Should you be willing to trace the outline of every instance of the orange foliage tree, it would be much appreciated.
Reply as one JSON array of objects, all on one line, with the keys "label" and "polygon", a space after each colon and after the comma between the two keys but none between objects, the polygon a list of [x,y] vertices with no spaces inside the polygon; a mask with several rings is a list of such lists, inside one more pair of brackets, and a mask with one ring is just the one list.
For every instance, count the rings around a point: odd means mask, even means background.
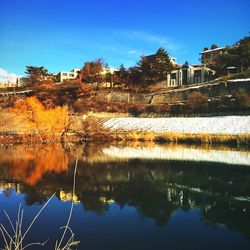
[{"label": "orange foliage tree", "polygon": [[21,102],[16,102],[14,108],[15,112],[25,115],[35,126],[37,130],[39,136],[42,141],[60,136],[60,137],[66,133],[69,126],[69,115],[68,108],[59,106],[55,108],[51,109],[46,109],[42,103],[35,97],[30,97]]}]

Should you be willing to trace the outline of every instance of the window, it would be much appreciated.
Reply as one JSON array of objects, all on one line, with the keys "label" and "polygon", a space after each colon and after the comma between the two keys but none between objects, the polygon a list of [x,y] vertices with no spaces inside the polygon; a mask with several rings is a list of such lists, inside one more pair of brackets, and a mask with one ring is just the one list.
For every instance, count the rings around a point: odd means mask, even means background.
[{"label": "window", "polygon": [[170,78],[172,79],[176,79],[176,73],[171,73]]},{"label": "window", "polygon": [[63,76],[67,76],[67,73],[62,73]]},{"label": "window", "polygon": [[195,70],[194,73],[194,77],[201,77],[201,70]]},{"label": "window", "polygon": [[74,74],[70,73],[69,76],[70,77],[74,77]]}]

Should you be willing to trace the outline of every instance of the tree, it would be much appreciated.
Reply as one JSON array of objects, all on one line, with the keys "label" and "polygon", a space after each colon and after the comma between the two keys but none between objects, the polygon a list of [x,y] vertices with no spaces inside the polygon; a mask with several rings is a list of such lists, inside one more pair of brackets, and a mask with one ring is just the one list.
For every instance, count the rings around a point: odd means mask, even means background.
[{"label": "tree", "polygon": [[134,66],[136,67],[130,67],[128,70],[128,85],[132,86],[137,92],[137,87],[141,87],[142,81],[142,73],[140,69],[141,68]]},{"label": "tree", "polygon": [[232,52],[238,56],[238,63],[236,62],[233,63],[236,65],[237,65],[240,71],[243,71],[250,67],[250,37],[246,37],[242,39],[234,46],[234,48]]},{"label": "tree", "polygon": [[106,68],[105,80],[107,84],[108,83],[109,83],[109,87],[112,88],[114,84],[112,83],[114,83],[114,79],[113,75],[110,71],[110,69],[107,64],[105,68]]},{"label": "tree", "polygon": [[87,62],[84,63],[84,65],[79,74],[79,77],[82,82],[96,85],[97,89],[99,88],[99,84],[104,81],[104,75],[102,74],[102,70],[104,67],[104,61],[101,59],[96,59],[95,61]]},{"label": "tree", "polygon": [[138,64],[137,64],[139,68],[141,71],[142,77],[142,81],[146,84],[157,83],[155,82],[161,81],[167,79],[167,75],[172,71],[174,67],[168,54],[163,48],[159,48],[156,53],[156,54],[150,56],[142,57]]},{"label": "tree", "polygon": [[53,139],[57,137],[62,137],[67,131],[69,124],[69,115],[68,108],[59,106],[53,109],[46,109],[42,103],[35,97],[30,97],[21,102],[16,102],[14,107],[14,111],[19,114],[25,115],[28,120],[35,125],[36,129],[41,141],[48,139]]},{"label": "tree", "polygon": [[31,66],[26,66],[26,69],[25,74],[27,74],[28,79],[30,83],[35,83],[46,79],[46,76],[50,75],[48,74],[48,70],[42,66],[41,67]]},{"label": "tree", "polygon": [[218,56],[215,60],[214,68],[216,71],[218,76],[219,75],[223,75],[227,74],[227,71],[228,67],[235,67],[239,72],[243,72],[248,68],[250,67],[250,37],[245,37],[238,42],[232,46],[228,47],[226,47],[222,54]]},{"label": "tree", "polygon": [[156,81],[159,81],[167,79],[167,75],[173,70],[173,65],[167,52],[162,48],[160,48],[156,53],[156,60],[155,64],[154,69],[156,76]]},{"label": "tree", "polygon": [[154,58],[152,61],[150,57],[141,57],[141,59],[137,64],[138,70],[140,70],[141,74],[141,79],[139,80],[145,84],[150,84],[154,82],[155,82],[154,75],[155,77],[154,66]]},{"label": "tree", "polygon": [[210,48],[212,50],[218,48],[218,46],[216,44],[212,44]]},{"label": "tree", "polygon": [[128,83],[128,77],[129,73],[126,69],[123,64],[121,64],[118,70],[114,71],[113,75],[113,79],[114,85],[119,86],[123,85],[127,85]]}]

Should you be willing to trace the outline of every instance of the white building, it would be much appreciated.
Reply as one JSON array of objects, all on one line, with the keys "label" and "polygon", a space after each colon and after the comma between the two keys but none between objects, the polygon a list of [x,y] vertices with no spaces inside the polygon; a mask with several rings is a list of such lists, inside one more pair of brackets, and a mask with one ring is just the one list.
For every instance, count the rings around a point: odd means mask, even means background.
[{"label": "white building", "polygon": [[80,69],[73,69],[69,72],[64,71],[60,72],[59,71],[59,76],[60,82],[63,82],[65,80],[76,79],[80,71]]},{"label": "white building", "polygon": [[212,75],[214,75],[215,72],[204,65],[190,65],[187,63],[185,63],[178,69],[172,71],[167,77],[167,86],[169,87],[173,87],[191,84],[196,84],[205,82],[210,80]]},{"label": "white building", "polygon": [[116,71],[117,71],[117,69],[112,67],[107,67],[109,68],[104,67],[104,69],[103,67],[100,73],[100,74],[105,75],[109,73],[112,74]]}]

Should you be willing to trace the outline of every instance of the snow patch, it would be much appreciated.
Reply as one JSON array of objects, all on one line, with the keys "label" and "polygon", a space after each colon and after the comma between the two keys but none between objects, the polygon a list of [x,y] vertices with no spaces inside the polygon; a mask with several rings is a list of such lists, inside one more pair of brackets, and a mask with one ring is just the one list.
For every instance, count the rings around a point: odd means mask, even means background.
[{"label": "snow patch", "polygon": [[127,132],[131,131],[140,132],[172,133],[199,134],[222,134],[231,135],[250,134],[250,116],[220,116],[216,117],[194,117],[184,118],[180,117],[164,118],[133,118],[129,117],[121,118],[113,118],[103,121],[102,127],[111,131],[122,131]]}]

